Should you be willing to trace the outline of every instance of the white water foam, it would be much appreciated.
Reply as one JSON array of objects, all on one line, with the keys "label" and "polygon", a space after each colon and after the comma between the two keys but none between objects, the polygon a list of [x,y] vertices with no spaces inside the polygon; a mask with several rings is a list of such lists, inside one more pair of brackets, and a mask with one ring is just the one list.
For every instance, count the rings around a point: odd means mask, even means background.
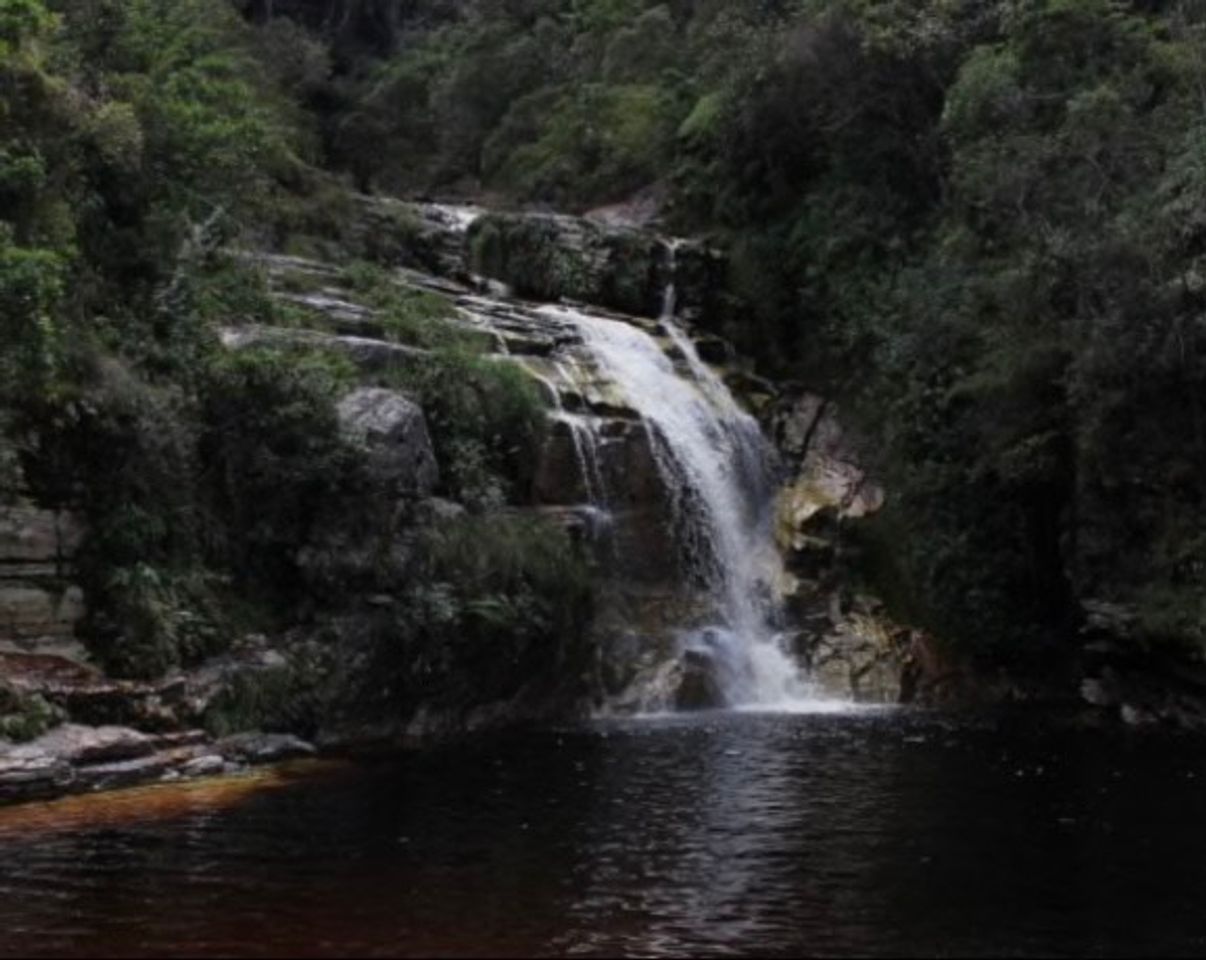
[{"label": "white water foam", "polygon": [[[606,378],[618,386],[648,428],[654,459],[669,497],[679,536],[685,551],[689,577],[716,599],[715,624],[683,637],[684,651],[705,656],[714,666],[716,677],[728,704],[734,707],[792,710],[823,709],[793,658],[784,650],[777,624],[779,617],[776,587],[782,576],[781,560],[773,542],[768,506],[773,454],[756,421],[741,409],[723,383],[701,363],[691,343],[667,315],[663,320],[689,367],[687,375],[680,372],[654,337],[632,325],[562,306],[544,306],[539,311],[553,319],[576,326],[590,356]],[[673,310],[673,291],[667,293],[667,310]]]}]

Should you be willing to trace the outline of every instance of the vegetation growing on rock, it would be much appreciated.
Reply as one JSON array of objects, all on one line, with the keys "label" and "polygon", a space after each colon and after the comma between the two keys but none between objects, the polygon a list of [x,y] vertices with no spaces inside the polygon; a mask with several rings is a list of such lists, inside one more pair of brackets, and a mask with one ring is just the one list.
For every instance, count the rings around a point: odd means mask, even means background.
[{"label": "vegetation growing on rock", "polygon": [[[544,418],[537,386],[514,366],[486,357],[445,298],[395,283],[381,265],[435,262],[442,255],[403,208],[358,197],[355,190],[483,196],[498,206],[583,210],[633,197],[657,198],[664,223],[708,242],[680,253],[683,306],[771,375],[841,400],[891,495],[863,542],[864,574],[897,613],[993,666],[1040,673],[1063,661],[1094,602],[1121,605],[1136,643],[1200,652],[1206,644],[1204,615],[1202,225],[1206,144],[1200,106],[1206,23],[1198,3],[1085,0],[926,4],[879,0],[659,3],[652,0],[233,2],[226,0],[0,0],[0,503],[25,498],[82,512],[90,530],[78,563],[89,600],[88,644],[112,672],[147,677],[221,653],[240,631],[302,625],[322,633],[347,582],[390,596],[362,635],[470,637],[486,648],[505,635],[522,651],[570,628],[565,612],[585,609],[578,589],[544,575],[551,554],[577,579],[559,531],[513,525],[505,510],[523,503]],[[340,430],[336,401],[367,382],[409,393],[425,408],[441,473],[440,495],[461,505],[483,543],[527,543],[517,574],[484,579],[464,551],[416,561],[414,504],[392,505],[373,563],[324,564],[344,505],[383,505],[359,451]],[[585,228],[569,243],[556,218],[485,216],[468,236],[472,267],[535,297],[582,299],[638,313],[655,314],[665,279],[664,251],[638,234]],[[232,250],[244,246],[311,254],[339,264],[338,282],[364,300],[398,360],[388,371],[355,369],[315,337],[230,352],[220,346],[225,329],[302,329],[313,319]],[[452,581],[467,589],[446,621],[427,603]]]},{"label": "vegetation growing on rock", "polygon": [[[445,598],[448,621],[431,643],[474,640],[502,659],[538,643],[572,645],[581,604],[579,562],[556,527],[514,523],[499,512],[515,501],[541,421],[540,397],[519,371],[478,358],[479,340],[455,327],[448,302],[397,283],[363,257],[392,261],[415,239],[413,222],[382,207],[368,212],[320,165],[320,119],[304,98],[329,80],[329,54],[322,40],[283,20],[254,27],[227,0],[91,0],[85,3],[0,0],[0,481],[4,502],[26,499],[79,512],[88,528],[75,571],[89,600],[83,639],[113,676],[152,678],[220,656],[248,631],[296,632],[282,669],[236,677],[209,709],[209,725],[218,733],[259,725],[312,732],[366,681],[354,671],[378,657],[377,645],[419,656],[406,637],[429,628],[407,613],[382,632],[374,610],[416,610],[419,596],[454,581],[460,592]],[[498,580],[455,569],[472,557],[448,551],[436,566],[407,544],[425,534],[417,505],[381,483],[339,421],[337,402],[365,379],[346,358],[316,341],[229,351],[219,341],[225,329],[298,328],[311,322],[303,308],[277,295],[261,267],[231,251],[266,244],[321,253],[344,268],[341,280],[376,313],[389,339],[438,352],[403,384],[428,406],[447,494],[469,504],[485,544],[515,539]],[[5,706],[3,736],[28,738],[56,719],[34,697]],[[460,677],[461,696],[443,698],[453,713],[476,704],[490,677]],[[402,721],[419,706],[421,691],[396,689],[379,706]],[[553,665],[528,662],[530,679]],[[367,608],[366,595],[396,598]]]},{"label": "vegetation growing on rock", "polygon": [[[418,34],[370,69],[347,123],[372,123],[395,147],[362,176],[389,189],[492,190],[512,200],[582,209],[660,183],[668,216],[682,229],[705,230],[729,253],[728,292],[742,304],[718,304],[710,319],[771,374],[806,381],[861,422],[893,494],[880,524],[893,556],[878,568],[882,591],[907,601],[898,612],[994,662],[1043,667],[1067,651],[1086,599],[1120,602],[1135,610],[1147,641],[1201,648],[1202,442],[1198,425],[1202,386],[1198,214],[1202,161],[1200,90],[1206,25],[1195,3],[1137,4],[1108,0],[917,4],[864,0],[673,4],[632,2],[467,4],[451,19],[422,4]],[[537,270],[540,283],[573,295],[574,273],[552,268]],[[498,258],[502,239],[483,226],[481,258]],[[522,286],[537,287],[514,269],[502,269]]]}]

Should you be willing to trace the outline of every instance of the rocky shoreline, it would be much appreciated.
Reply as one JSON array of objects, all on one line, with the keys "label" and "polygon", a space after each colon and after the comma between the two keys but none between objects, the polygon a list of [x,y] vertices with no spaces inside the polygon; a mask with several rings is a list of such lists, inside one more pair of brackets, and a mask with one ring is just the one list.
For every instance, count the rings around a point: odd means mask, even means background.
[{"label": "rocky shoreline", "polygon": [[[665,558],[674,552],[658,518],[662,496],[645,428],[620,394],[575,349],[579,334],[556,313],[508,292],[559,302],[580,297],[643,315],[614,315],[654,336],[674,363],[684,359],[653,318],[668,277],[663,237],[564,217],[485,216],[472,224],[453,207],[365,201],[366,232],[373,236],[373,217],[404,212],[418,224],[407,250],[377,251],[392,269],[384,276],[401,291],[438,297],[448,304],[447,328],[477,339],[493,362],[519,366],[546,395],[550,419],[521,509],[555,519],[581,545],[598,537],[591,487],[609,490],[609,549],[631,559],[609,586],[609,608],[594,611],[595,694],[616,696],[632,683],[637,641],[651,649],[689,614],[690,599],[675,591]],[[96,667],[80,640],[89,609],[74,564],[87,530],[81,518],[63,507],[26,501],[0,506],[0,804],[232,773],[370,739],[390,746],[435,740],[552,713],[551,695],[520,676],[507,697],[470,695],[455,703],[415,701],[394,718],[338,717],[339,731],[293,726],[315,744],[292,735],[238,732],[257,723],[219,716],[239,694],[289,697],[295,674],[325,670],[315,625],[299,625],[277,636],[239,636],[228,653],[152,681],[112,679]],[[1206,727],[1206,677],[1177,663],[1153,669],[1128,634],[1127,611],[1087,602],[1081,655],[1040,691],[1007,677],[986,677],[922,631],[892,620],[884,603],[862,581],[862,532],[889,498],[836,405],[799,385],[759,379],[725,338],[727,317],[736,307],[720,296],[714,252],[689,245],[675,248],[677,293],[695,349],[760,424],[781,458],[774,530],[787,581],[777,585],[790,619],[793,651],[828,695],[859,702],[947,707],[1050,703],[1136,726]],[[354,638],[372,628],[394,601],[379,584],[381,556],[371,547],[378,514],[391,516],[403,533],[389,562],[404,572],[413,535],[464,516],[464,506],[437,498],[439,470],[423,408],[401,391],[362,384],[341,398],[336,411],[341,433],[365,456],[377,500],[348,505],[298,553],[301,568],[329,567],[360,588],[344,597],[346,610],[329,622],[345,659],[356,654]],[[246,250],[238,257],[263,272],[273,297],[292,311],[293,325],[232,324],[220,331],[221,343],[233,353],[264,346],[323,350],[343,355],[364,377],[430,363],[431,350],[392,339],[381,311],[354,290],[334,262]],[[536,289],[521,268],[531,251],[556,252],[565,271],[549,276],[562,285]],[[588,710],[581,696],[554,709]],[[687,697],[706,709],[712,697]]]},{"label": "rocky shoreline", "polygon": [[29,743],[0,748],[0,804],[50,800],[65,796],[131,787],[157,782],[173,782],[242,773],[251,767],[316,756],[317,748],[299,738],[281,734],[243,733],[215,740],[202,730],[152,735],[124,727],[65,724]]}]

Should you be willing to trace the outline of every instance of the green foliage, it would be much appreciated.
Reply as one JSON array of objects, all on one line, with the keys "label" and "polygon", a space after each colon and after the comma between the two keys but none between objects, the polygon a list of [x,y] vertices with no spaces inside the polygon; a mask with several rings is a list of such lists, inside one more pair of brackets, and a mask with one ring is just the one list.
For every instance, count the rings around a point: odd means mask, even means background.
[{"label": "green foliage", "polygon": [[153,679],[178,666],[195,664],[207,657],[223,651],[229,642],[230,619],[222,614],[220,594],[212,578],[196,570],[179,572],[157,569],[145,563],[137,563],[132,566],[110,569],[105,587],[103,612],[98,629],[103,641],[97,648],[103,663],[116,676]]},{"label": "green foliage", "polygon": [[392,341],[425,348],[463,348],[470,351],[475,345],[485,347],[490,336],[455,326],[456,310],[445,297],[408,286],[385,268],[365,261],[357,261],[344,269],[342,279],[363,301],[377,312],[377,320],[386,338]]},{"label": "green foliage", "polygon": [[[672,6],[625,0],[566,4],[546,20],[508,5],[476,7],[428,32],[355,91],[407,161],[372,175],[412,187],[485,185],[511,198],[582,207],[659,180],[670,185],[670,213],[683,229],[707,230],[729,250],[728,292],[704,316],[770,373],[801,379],[837,398],[874,438],[893,494],[884,520],[899,548],[878,568],[909,615],[997,662],[1043,661],[1075,632],[1078,598],[1094,595],[1135,604],[1151,637],[1196,636],[1194,604],[1170,599],[1163,617],[1149,597],[1190,597],[1205,557],[1199,517],[1205,429],[1201,428],[1206,154],[1200,111],[1206,27],[1197,8],[1084,0],[917,4],[860,0]],[[494,216],[479,220],[471,235],[474,270],[510,282],[521,295],[639,305],[655,264],[635,267],[620,294],[604,291],[548,223]],[[547,55],[540,71],[523,62],[524,37],[539,30],[572,56]],[[617,252],[617,262],[638,263],[639,250]]]},{"label": "green foliage", "polygon": [[630,84],[611,86],[589,84],[574,88],[558,99],[544,115],[539,136],[523,143],[515,130],[504,126],[485,146],[488,166],[485,172],[496,184],[520,196],[533,197],[571,207],[587,202],[618,197],[657,180],[668,162],[673,135],[681,120],[681,105],[674,95],[652,84]]},{"label": "green foliage", "polygon": [[373,654],[374,668],[366,673],[375,686],[383,684],[402,702],[424,702],[452,708],[512,699],[534,688],[573,687],[584,669],[584,626],[589,620],[592,599],[586,565],[562,530],[541,518],[497,513],[466,518],[431,532],[422,552],[425,561],[414,584],[401,599],[394,630],[379,639]]},{"label": "green foliage", "polygon": [[265,271],[252,263],[229,259],[215,264],[194,279],[194,309],[202,320],[217,324],[232,325],[259,323],[270,325],[285,325],[284,307],[272,297]]},{"label": "green foliage", "polygon": [[459,626],[470,631],[472,643],[488,644],[504,637],[519,642],[574,634],[584,620],[582,609],[591,594],[585,566],[565,534],[548,521],[520,516],[496,516],[472,517],[434,532],[427,559],[429,575],[435,583],[446,583],[459,605]]},{"label": "green foliage", "polygon": [[[660,178],[670,161],[674,134],[690,108],[674,17],[668,6],[641,1],[570,3],[554,0],[544,4],[466,5],[458,18],[412,34],[412,41],[381,64],[338,86],[339,105],[329,124],[328,146],[335,161],[351,170],[362,188],[377,183],[399,192],[437,188],[472,189],[482,183],[525,198],[539,198],[572,207],[614,198]],[[433,22],[419,15],[421,26]]]},{"label": "green foliage", "polygon": [[[482,145],[515,100],[548,82],[556,5],[511,12],[531,30],[448,30],[378,71],[339,64],[319,36],[281,19],[253,29],[227,0],[0,0],[0,374],[0,494],[6,501],[29,490],[39,501],[80,511],[89,531],[77,567],[89,601],[88,642],[114,676],[152,677],[221,652],[253,622],[296,622],[321,603],[347,601],[313,594],[301,566],[317,531],[338,527],[348,501],[377,504],[360,455],[341,439],[334,403],[355,381],[348,362],[300,350],[227,353],[217,347],[217,327],[243,323],[288,324],[297,318],[271,299],[263,272],[225,252],[238,243],[303,244],[305,252],[391,263],[422,250],[417,223],[400,211],[368,223],[343,182],[306,165],[319,159],[321,132],[332,155],[369,161],[410,154],[426,173],[457,178],[478,164]],[[438,350],[430,367],[414,373],[408,385],[429,405],[449,491],[483,510],[522,493],[543,419],[536,385],[517,368],[476,355],[477,338],[459,330],[451,305],[360,263],[345,278],[378,312],[391,338]],[[567,627],[534,534],[512,574],[466,586],[458,605],[467,627],[504,645],[510,632],[526,643]],[[208,718],[216,730],[259,724],[310,730],[323,707],[318,677],[293,665],[284,674],[234,684]],[[437,570],[416,571],[415,595]],[[370,23],[370,11],[357,5],[348,18]],[[438,137],[423,125],[425,116],[441,120]],[[458,578],[449,558],[437,576]]]},{"label": "green foliage", "polygon": [[413,394],[425,411],[445,485],[454,498],[480,509],[494,507],[525,492],[531,481],[531,469],[545,425],[545,405],[535,380],[522,368],[506,360],[453,349],[436,352],[424,364],[399,373],[395,384]]},{"label": "green foliage", "polygon": [[223,518],[227,541],[221,545],[225,561],[267,591],[287,592],[295,584],[293,551],[307,540],[308,532],[326,504],[354,492],[358,479],[356,454],[341,438],[334,405],[339,393],[349,385],[349,366],[323,354],[294,355],[271,350],[248,350],[229,354],[213,365],[202,398],[200,452],[213,484],[214,510]]},{"label": "green foliage", "polygon": [[12,244],[0,223],[0,341],[0,402],[13,400],[29,390],[53,390],[55,379],[61,371],[63,344],[57,312],[65,292],[66,264],[58,254],[50,250],[23,248]]},{"label": "green foliage", "polygon": [[205,728],[216,738],[250,730],[293,733],[313,737],[318,730],[327,708],[324,683],[327,666],[305,661],[300,656],[282,667],[235,673],[207,708],[204,719]]},{"label": "green foliage", "polygon": [[20,743],[33,740],[64,721],[63,711],[49,703],[40,695],[23,693],[6,683],[0,681],[0,739]]},{"label": "green foliage", "polygon": [[[837,0],[658,3],[653,0],[531,0],[453,5],[346,3],[336,19],[324,5],[250,26],[226,0],[0,0],[0,493],[26,483],[48,501],[78,505],[91,523],[82,571],[98,601],[98,646],[119,670],[148,674],[216,649],[227,573],[285,599],[299,590],[295,559],[324,503],[360,489],[357,468],[339,438],[332,404],[351,372],[332,358],[261,351],[226,357],[215,349],[214,326],[231,322],[289,323],[256,270],[220,255],[240,234],[306,253],[352,253],[381,265],[424,254],[420,229],[401,213],[358,230],[361,212],[338,177],[306,167],[323,159],[366,188],[480,193],[581,209],[659,183],[673,227],[703,232],[729,252],[725,289],[701,315],[771,372],[833,395],[872,438],[891,492],[876,573],[908,615],[996,663],[1045,663],[1075,633],[1078,599],[1092,596],[1134,605],[1145,640],[1200,645],[1206,460],[1206,213],[1206,23],[1195,4]],[[426,407],[448,493],[475,508],[466,534],[432,546],[430,564],[407,597],[402,625],[438,660],[438,640],[460,634],[473,651],[517,637],[537,646],[560,627],[544,537],[490,517],[503,501],[522,501],[543,419],[538,387],[518,366],[478,355],[447,304],[359,263],[343,279],[379,311],[392,339],[435,349],[431,362],[395,376]],[[570,253],[550,220],[484,217],[471,232],[474,268],[536,298],[581,298],[644,313],[661,267],[640,242],[587,240],[585,256]],[[230,712],[272,714],[274,694],[242,691]],[[467,550],[474,536],[486,544],[487,570]],[[615,265],[607,288],[591,264]]]},{"label": "green foliage", "polygon": [[53,17],[41,0],[0,0],[0,55],[19,50],[31,40],[48,31],[54,24]]},{"label": "green foliage", "polygon": [[470,255],[473,269],[480,274],[503,280],[520,295],[549,300],[565,297],[582,300],[591,294],[591,279],[579,254],[564,243],[553,220],[495,215],[482,216],[472,225],[470,235]]}]

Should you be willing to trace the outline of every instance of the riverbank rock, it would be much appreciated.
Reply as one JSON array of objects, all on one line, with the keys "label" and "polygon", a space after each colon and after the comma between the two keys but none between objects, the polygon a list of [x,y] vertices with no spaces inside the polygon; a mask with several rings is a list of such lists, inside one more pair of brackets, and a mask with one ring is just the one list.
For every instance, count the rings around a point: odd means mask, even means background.
[{"label": "riverbank rock", "polygon": [[62,576],[70,572],[70,566],[82,540],[84,531],[83,525],[75,515],[65,511],[40,509],[29,504],[0,505],[0,572],[7,577],[42,576]]},{"label": "riverbank rock", "polygon": [[6,754],[4,748],[0,746],[0,804],[51,798],[68,792],[75,780],[75,774],[70,764],[62,759],[41,751],[15,751]]},{"label": "riverbank rock", "polygon": [[912,633],[886,617],[880,604],[869,598],[856,598],[854,609],[837,612],[827,631],[801,635],[796,646],[808,666],[813,680],[829,695],[862,703],[892,704],[910,701],[914,688],[910,682]]},{"label": "riverbank rock", "polygon": [[637,229],[648,230],[654,228],[661,219],[662,209],[666,199],[666,188],[659,184],[641,190],[625,200],[591,209],[583,215],[585,219],[610,228]]},{"label": "riverbank rock", "polygon": [[469,261],[473,272],[505,283],[521,296],[552,302],[564,299],[589,303],[637,315],[656,316],[661,309],[662,295],[668,279],[669,248],[661,238],[652,234],[570,216],[536,213],[490,213],[476,219],[468,229]]},{"label": "riverbank rock", "polygon": [[143,757],[155,751],[157,744],[155,738],[129,728],[117,727],[89,727],[76,724],[65,724],[39,738],[35,743],[35,748],[56,756],[75,766],[114,761],[123,761]]},{"label": "riverbank rock", "polygon": [[169,775],[178,777],[197,757],[206,753],[206,735],[201,730],[163,736],[148,735],[132,729],[119,727],[90,727],[78,724],[65,724],[27,744],[0,746],[0,803],[50,799],[70,793],[112,789],[155,781]]},{"label": "riverbank rock", "polygon": [[1080,634],[1081,647],[1080,666],[1083,676],[1079,685],[1079,698],[1100,713],[1134,727],[1161,724],[1206,732],[1206,664],[1199,655],[1182,647],[1161,644],[1139,636],[1139,613],[1129,605],[1097,599],[1082,600],[1084,619]]},{"label": "riverbank rock", "polygon": [[792,468],[792,476],[780,494],[777,512],[777,535],[781,548],[789,551],[811,548],[812,529],[830,517],[837,521],[856,520],[875,514],[884,506],[886,495],[883,489],[870,478],[861,464],[858,450],[848,439],[838,420],[836,408],[825,399],[805,393],[784,404],[771,415],[772,430],[778,449]]},{"label": "riverbank rock", "polygon": [[251,732],[226,737],[215,744],[215,752],[228,761],[250,764],[264,764],[299,758],[314,756],[317,751],[313,745],[294,736],[283,734],[275,734]]},{"label": "riverbank rock", "polygon": [[214,743],[204,730],[188,730],[162,735],[152,735],[124,727],[90,727],[78,724],[66,724],[24,745],[0,744],[0,803],[50,799],[72,793],[117,789],[164,780],[215,776],[253,765],[264,765],[316,755],[315,747],[292,736],[260,733],[236,735]]}]

